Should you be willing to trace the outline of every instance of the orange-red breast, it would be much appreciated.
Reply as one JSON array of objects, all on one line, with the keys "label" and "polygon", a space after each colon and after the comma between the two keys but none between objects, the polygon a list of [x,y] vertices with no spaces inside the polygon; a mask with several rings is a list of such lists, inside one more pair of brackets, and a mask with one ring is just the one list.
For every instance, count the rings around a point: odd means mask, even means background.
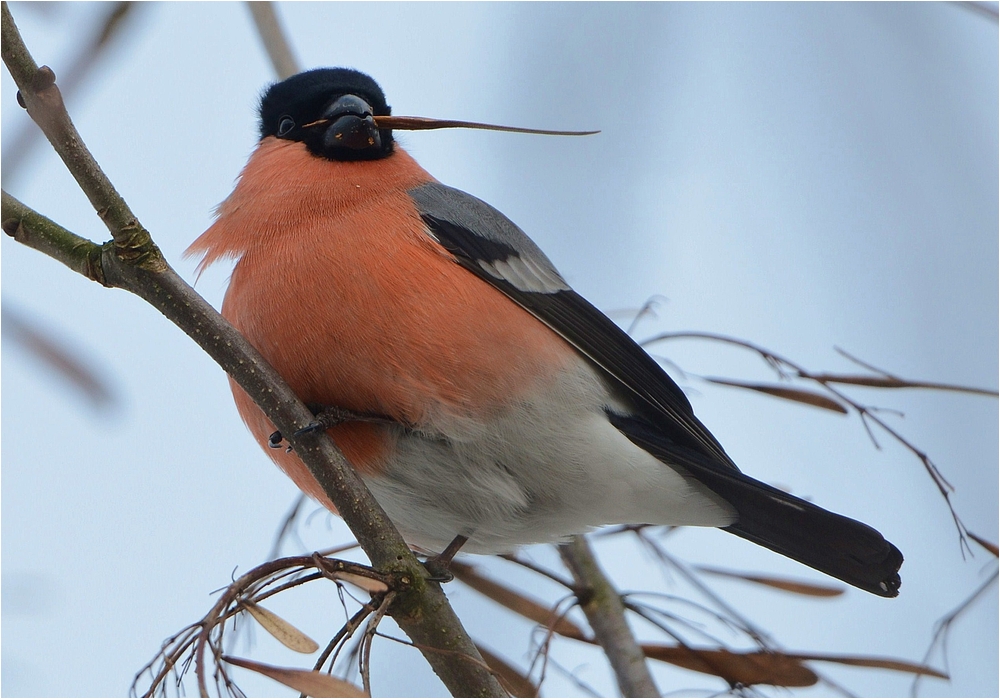
[{"label": "orange-red breast", "polygon": [[[886,598],[898,594],[901,553],[872,528],[789,495],[742,474],[694,413],[682,390],[627,334],[571,289],[538,247],[510,220],[481,200],[433,180],[374,119],[391,114],[380,87],[365,74],[346,69],[317,69],[272,85],[260,103],[260,141],[215,222],[189,249],[202,255],[202,268],[224,257],[237,260],[221,312],[274,366],[305,403],[376,418],[350,419],[328,430],[409,543],[438,552],[458,535],[468,536],[468,552],[500,552],[524,544],[553,541],[608,523],[717,526]],[[334,508],[294,452],[266,450],[304,492]],[[265,448],[274,427],[238,386],[232,384],[237,407],[257,441]]]}]

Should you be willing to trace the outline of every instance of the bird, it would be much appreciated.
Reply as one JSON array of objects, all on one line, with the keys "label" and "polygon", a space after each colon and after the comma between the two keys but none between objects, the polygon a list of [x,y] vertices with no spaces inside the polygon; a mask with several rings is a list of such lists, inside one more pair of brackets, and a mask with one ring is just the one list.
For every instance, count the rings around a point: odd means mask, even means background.
[{"label": "bird", "polygon": [[[408,118],[392,116],[383,91],[369,75],[350,68],[315,68],[270,85],[259,103],[259,139],[231,194],[218,206],[215,221],[186,251],[201,258],[196,271],[224,259],[234,263],[221,314],[255,346],[303,401],[358,473],[411,547],[440,552],[458,540],[469,553],[504,553],[523,545],[559,541],[610,523],[717,527],[883,598],[898,595],[903,554],[873,528],[744,475],[697,416],[682,389],[627,333],[572,289],[537,245],[512,221],[481,199],[438,182],[395,141],[392,131]],[[235,406],[254,438],[301,490],[335,513],[336,508],[293,450],[277,448],[275,426],[232,379]]]}]

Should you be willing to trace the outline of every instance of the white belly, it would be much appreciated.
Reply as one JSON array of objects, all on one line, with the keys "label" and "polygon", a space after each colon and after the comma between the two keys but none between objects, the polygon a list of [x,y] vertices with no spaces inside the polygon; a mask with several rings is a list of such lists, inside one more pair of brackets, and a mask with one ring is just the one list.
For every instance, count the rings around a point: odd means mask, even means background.
[{"label": "white belly", "polygon": [[633,444],[608,422],[604,407],[622,408],[592,368],[581,359],[573,371],[565,372],[546,391],[487,421],[475,421],[441,412],[429,421],[424,433],[399,431],[398,443],[381,476],[365,480],[409,544],[439,553],[458,533],[470,537],[463,551],[478,553],[508,552],[518,545],[556,541],[600,525],[618,523],[725,526],[736,520],[732,509],[694,480],[683,476]]}]

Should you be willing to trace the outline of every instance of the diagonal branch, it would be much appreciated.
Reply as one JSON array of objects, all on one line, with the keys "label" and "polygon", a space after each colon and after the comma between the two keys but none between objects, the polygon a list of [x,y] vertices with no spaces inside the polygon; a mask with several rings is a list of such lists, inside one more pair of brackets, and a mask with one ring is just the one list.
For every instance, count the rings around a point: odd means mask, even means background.
[{"label": "diagonal branch", "polygon": [[126,289],[142,297],[182,329],[215,359],[248,394],[284,434],[341,514],[377,570],[408,575],[413,586],[407,594],[400,595],[392,611],[395,620],[419,647],[443,649],[448,653],[427,651],[424,656],[452,693],[462,696],[504,696],[502,688],[486,667],[437,583],[426,580],[426,573],[352,467],[324,432],[316,431],[296,436],[294,432],[310,423],[314,417],[254,347],[170,268],[157,247],[89,153],[67,114],[50,68],[38,68],[23,42],[5,1],[2,5],[2,57],[17,85],[21,100],[93,204],[115,239],[103,247],[73,234],[4,193],[2,200],[2,228],[21,242],[53,256],[84,275],[107,286]]}]

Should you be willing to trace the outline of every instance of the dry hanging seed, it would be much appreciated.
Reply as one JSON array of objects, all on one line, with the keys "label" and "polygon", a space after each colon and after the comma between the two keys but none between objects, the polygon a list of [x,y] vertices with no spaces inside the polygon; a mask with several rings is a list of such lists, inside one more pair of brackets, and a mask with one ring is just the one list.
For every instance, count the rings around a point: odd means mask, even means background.
[{"label": "dry hanging seed", "polygon": [[312,639],[291,624],[272,612],[248,600],[240,602],[244,608],[265,630],[286,647],[294,651],[305,654],[312,654],[318,650],[318,644]]}]

